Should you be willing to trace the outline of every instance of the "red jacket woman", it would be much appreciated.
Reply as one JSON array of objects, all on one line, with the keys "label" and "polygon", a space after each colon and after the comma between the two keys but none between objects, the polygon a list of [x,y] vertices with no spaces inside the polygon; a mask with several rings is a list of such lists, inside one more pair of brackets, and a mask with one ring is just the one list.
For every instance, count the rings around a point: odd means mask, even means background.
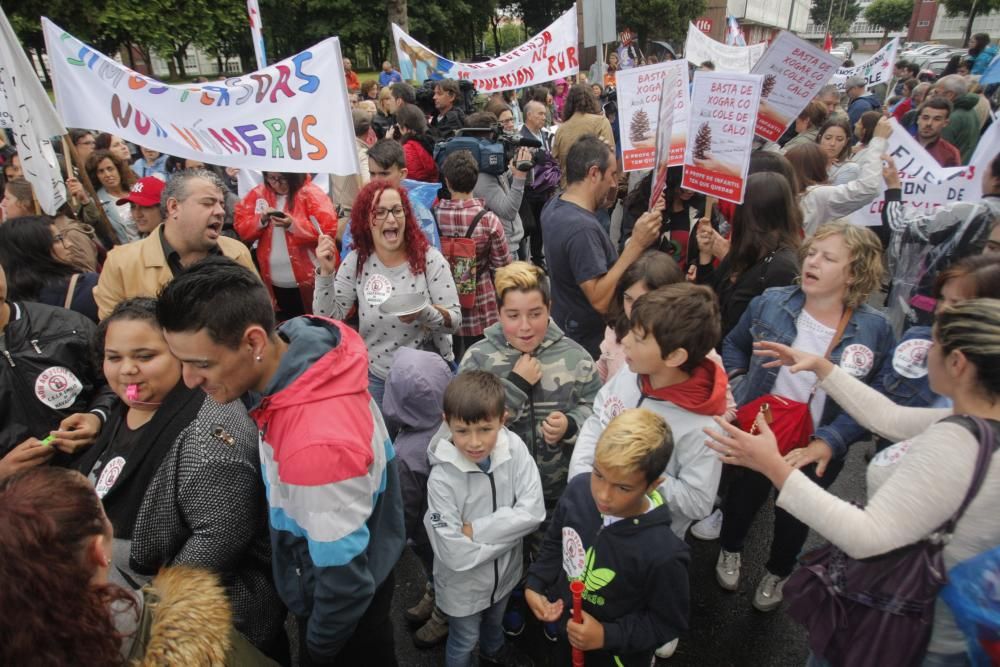
[{"label": "red jacket woman", "polygon": [[258,242],[256,253],[261,276],[276,302],[281,320],[311,312],[313,286],[315,281],[314,257],[320,228],[324,234],[335,235],[337,228],[337,214],[329,197],[304,174],[265,172],[265,182],[253,189],[236,207],[234,226],[241,238],[248,243]]}]

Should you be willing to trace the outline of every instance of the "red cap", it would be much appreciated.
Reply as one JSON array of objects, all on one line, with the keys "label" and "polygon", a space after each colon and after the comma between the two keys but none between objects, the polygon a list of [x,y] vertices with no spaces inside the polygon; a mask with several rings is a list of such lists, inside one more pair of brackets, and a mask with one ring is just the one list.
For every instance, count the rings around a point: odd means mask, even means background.
[{"label": "red cap", "polygon": [[140,179],[133,185],[128,196],[117,200],[116,204],[120,205],[130,202],[143,207],[147,207],[156,206],[160,204],[162,192],[165,186],[164,182],[156,177],[148,176]]}]

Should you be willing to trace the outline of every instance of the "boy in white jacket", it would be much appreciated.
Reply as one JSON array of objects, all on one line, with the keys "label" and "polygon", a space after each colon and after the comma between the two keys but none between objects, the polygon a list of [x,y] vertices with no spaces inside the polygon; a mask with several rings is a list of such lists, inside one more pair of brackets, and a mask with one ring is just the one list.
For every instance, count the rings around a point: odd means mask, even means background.
[{"label": "boy in white jacket", "polygon": [[497,377],[485,371],[470,371],[453,379],[444,394],[444,417],[451,432],[451,440],[437,439],[427,449],[431,468],[428,484],[428,509],[424,522],[434,554],[434,581],[437,604],[449,617],[449,633],[446,648],[447,667],[468,667],[477,641],[480,647],[480,664],[526,666],[533,662],[505,641],[501,622],[509,594],[522,576],[522,538],[536,530],[545,516],[540,477],[534,460],[521,438],[503,426],[506,416],[504,387]]}]

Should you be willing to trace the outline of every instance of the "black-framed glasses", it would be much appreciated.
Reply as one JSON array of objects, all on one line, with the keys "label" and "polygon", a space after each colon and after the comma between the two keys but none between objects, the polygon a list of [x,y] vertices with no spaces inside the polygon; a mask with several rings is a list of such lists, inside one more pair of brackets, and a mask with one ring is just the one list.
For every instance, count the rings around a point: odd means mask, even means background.
[{"label": "black-framed glasses", "polygon": [[274,185],[287,184],[289,180],[284,176],[275,174],[271,174],[266,177],[267,182]]},{"label": "black-framed glasses", "polygon": [[375,209],[374,216],[376,220],[381,221],[387,220],[390,214],[397,219],[402,219],[405,215],[405,209],[401,206],[396,206],[390,209],[381,207]]}]

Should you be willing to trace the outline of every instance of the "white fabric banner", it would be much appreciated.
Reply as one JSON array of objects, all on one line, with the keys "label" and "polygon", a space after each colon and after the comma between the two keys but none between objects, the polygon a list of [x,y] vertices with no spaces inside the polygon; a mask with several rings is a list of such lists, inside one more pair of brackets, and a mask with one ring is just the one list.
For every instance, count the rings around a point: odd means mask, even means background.
[{"label": "white fabric banner", "polygon": [[262,18],[257,0],[247,0],[246,3],[252,38],[257,66],[259,70],[265,69],[267,65],[266,51],[264,39],[262,32]]},{"label": "white fabric banner", "polygon": [[[928,213],[941,206],[952,202],[975,200],[982,197],[982,174],[989,171],[991,161],[1000,153],[1000,127],[994,122],[983,135],[968,166],[944,168],[893,118],[893,132],[888,141],[886,153],[894,160],[902,182],[902,199],[908,210],[920,210]],[[849,216],[850,223],[861,226],[876,226],[881,224],[881,212],[885,205],[884,182],[879,194],[870,204]]]},{"label": "white fabric banner", "polygon": [[333,36],[305,51],[251,74],[205,84],[168,85],[129,69],[88,46],[43,17],[43,26],[59,111],[68,126],[105,130],[142,146],[175,156],[199,160],[209,164],[283,172],[326,172],[345,175],[359,172],[351,112],[344,79],[339,39]]},{"label": "white fabric banner", "polygon": [[5,129],[13,129],[13,116],[7,108],[6,96],[6,92],[1,83],[0,84],[0,128]]},{"label": "white fabric banner", "polygon": [[33,186],[34,194],[42,211],[49,215],[55,215],[57,209],[67,201],[67,195],[61,172],[50,139],[63,135],[66,131],[42,86],[4,12],[0,8],[0,98],[0,108],[5,109],[13,132],[24,177]]},{"label": "white fabric banner", "polygon": [[692,64],[697,66],[706,61],[710,61],[715,65],[716,71],[725,72],[748,73],[762,56],[767,49],[767,43],[761,43],[748,46],[730,46],[717,41],[706,35],[690,22],[685,45],[684,57]]},{"label": "white fabric banner", "polygon": [[699,71],[694,74],[682,184],[684,188],[739,204],[743,200],[763,77],[757,74]]},{"label": "white fabric banner", "polygon": [[762,87],[761,102],[757,120],[756,134],[769,141],[777,141],[783,133],[835,72],[840,61],[835,57],[787,31],[782,31],[751,71],[764,76]]},{"label": "white fabric banner", "polygon": [[494,92],[535,85],[576,74],[579,70],[578,53],[578,31],[576,10],[574,5],[539,34],[507,53],[485,62],[477,63],[464,63],[451,61],[436,53],[407,34],[397,24],[392,24],[392,33],[402,75],[405,80],[445,79],[445,78],[470,80],[479,92]]},{"label": "white fabric banner", "polygon": [[672,164],[682,164],[687,129],[688,105],[688,65],[686,60],[675,60],[616,72],[619,122],[621,130],[622,171],[633,171],[649,169],[655,165],[659,130],[661,87],[666,90],[672,104],[671,128],[666,134]]},{"label": "white fabric banner", "polygon": [[855,67],[839,68],[832,78],[831,83],[835,84],[841,93],[845,92],[845,81],[852,76],[863,76],[866,80],[866,91],[870,90],[875,86],[881,84],[888,86],[893,76],[894,68],[898,52],[898,38],[894,38],[864,63]]}]

